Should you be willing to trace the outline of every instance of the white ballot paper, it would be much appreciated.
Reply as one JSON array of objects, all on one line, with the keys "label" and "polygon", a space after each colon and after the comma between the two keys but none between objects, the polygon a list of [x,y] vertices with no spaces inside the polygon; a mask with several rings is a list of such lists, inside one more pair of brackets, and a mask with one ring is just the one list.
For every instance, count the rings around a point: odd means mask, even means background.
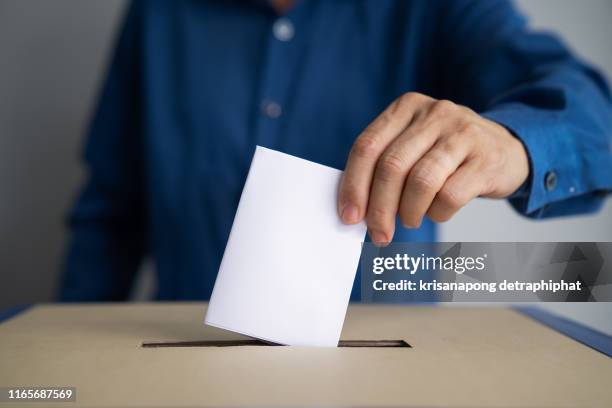
[{"label": "white ballot paper", "polygon": [[337,195],[341,171],[296,157],[258,146],[255,152],[226,247],[205,318],[206,324],[279,344],[301,346],[337,346],[344,320],[366,230],[365,223],[350,226],[342,224],[337,211]]}]

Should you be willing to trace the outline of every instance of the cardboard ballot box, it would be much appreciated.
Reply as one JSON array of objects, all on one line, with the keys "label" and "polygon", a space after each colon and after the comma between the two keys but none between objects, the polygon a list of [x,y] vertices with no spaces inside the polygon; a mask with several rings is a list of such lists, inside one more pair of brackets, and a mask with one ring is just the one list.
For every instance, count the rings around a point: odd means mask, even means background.
[{"label": "cardboard ballot box", "polygon": [[[203,324],[205,304],[139,304],[135,305],[54,305],[34,307],[0,325],[0,387],[64,386],[76,389],[76,402],[65,405],[106,407],[129,406],[313,406],[538,407],[612,406],[612,359],[513,310],[503,308],[350,306],[342,334],[344,346],[375,345],[379,347],[308,348],[265,345]],[[395,340],[387,343],[359,342],[355,340]]]}]

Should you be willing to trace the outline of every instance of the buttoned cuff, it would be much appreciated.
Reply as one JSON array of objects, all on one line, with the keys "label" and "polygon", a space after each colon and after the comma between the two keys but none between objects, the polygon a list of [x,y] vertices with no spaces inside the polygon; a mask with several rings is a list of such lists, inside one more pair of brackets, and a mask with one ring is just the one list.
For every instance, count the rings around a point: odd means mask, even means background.
[{"label": "buttoned cuff", "polygon": [[524,145],[529,156],[530,172],[527,182],[519,190],[509,197],[509,202],[519,213],[536,218],[543,217],[549,204],[567,199],[584,193],[584,187],[579,178],[577,151],[573,137],[560,119],[560,113],[536,109],[517,103],[511,103],[498,106],[480,115],[501,124],[517,137]]}]

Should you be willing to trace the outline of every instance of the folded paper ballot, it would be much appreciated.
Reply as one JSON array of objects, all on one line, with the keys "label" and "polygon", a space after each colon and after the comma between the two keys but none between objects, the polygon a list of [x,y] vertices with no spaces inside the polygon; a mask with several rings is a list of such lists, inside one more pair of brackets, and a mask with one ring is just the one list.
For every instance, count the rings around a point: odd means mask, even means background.
[{"label": "folded paper ballot", "polygon": [[366,231],[366,224],[342,225],[337,212],[337,193],[341,172],[335,169],[258,146],[255,153],[243,191],[210,301],[205,319],[206,324],[279,344],[302,346],[337,346],[339,339]]}]

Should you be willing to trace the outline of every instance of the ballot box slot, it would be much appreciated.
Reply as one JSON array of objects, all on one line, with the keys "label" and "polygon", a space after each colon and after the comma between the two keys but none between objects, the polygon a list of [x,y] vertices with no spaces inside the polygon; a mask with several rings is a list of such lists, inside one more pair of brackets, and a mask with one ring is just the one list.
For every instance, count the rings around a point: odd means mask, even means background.
[{"label": "ballot box slot", "polygon": [[[174,341],[170,342],[156,341],[147,341],[142,343],[142,348],[157,348],[190,347],[229,347],[252,346],[283,346],[283,345],[252,339],[244,340],[217,340],[195,341]],[[403,340],[341,340],[337,347],[356,348],[411,348],[410,344]]]}]

